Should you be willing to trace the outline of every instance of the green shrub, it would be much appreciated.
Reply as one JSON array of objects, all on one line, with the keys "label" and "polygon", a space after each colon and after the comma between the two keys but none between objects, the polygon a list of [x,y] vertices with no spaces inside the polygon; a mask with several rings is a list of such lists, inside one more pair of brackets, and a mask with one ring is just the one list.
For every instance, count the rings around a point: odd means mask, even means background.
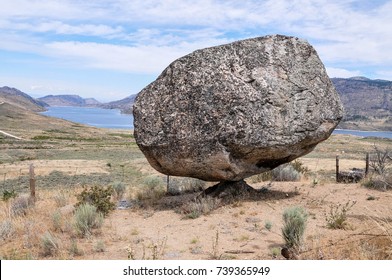
[{"label": "green shrub", "polygon": [[84,236],[88,236],[92,234],[92,230],[97,229],[101,227],[103,223],[104,217],[102,213],[97,211],[97,208],[93,205],[87,204],[89,203],[85,203],[78,206],[75,211],[74,218],[74,225],[76,230],[79,235]]},{"label": "green shrub", "polygon": [[272,170],[272,180],[277,181],[299,181],[300,179],[300,173],[290,164],[286,164],[279,166]]},{"label": "green shrub", "polygon": [[295,170],[301,174],[308,175],[310,171],[308,167],[304,166],[303,162],[297,159],[293,161],[288,164],[292,165]]},{"label": "green shrub", "polygon": [[97,211],[101,212],[105,217],[109,212],[115,208],[115,203],[111,202],[111,197],[114,191],[112,187],[105,188],[98,186],[93,186],[89,189],[85,189],[77,196],[78,202],[75,207],[77,207],[83,204],[89,204],[95,206]]},{"label": "green shrub", "polygon": [[299,247],[302,243],[307,221],[308,215],[305,209],[299,206],[295,206],[287,209],[284,211],[283,216],[284,225],[282,229],[282,233],[287,247],[290,248],[294,247],[295,248]]},{"label": "green shrub", "polygon": [[266,230],[271,231],[272,227],[272,225],[273,225],[271,221],[266,221],[264,225],[265,229],[268,229]]},{"label": "green shrub", "polygon": [[347,217],[348,211],[356,204],[356,200],[351,202],[349,200],[346,204],[342,205],[343,204],[331,205],[330,208],[329,214],[326,214],[326,217],[327,227],[333,229],[345,229],[347,225]]},{"label": "green shrub", "polygon": [[2,199],[4,201],[8,201],[9,199],[17,197],[17,194],[15,190],[7,191],[9,190],[3,190],[3,194]]}]

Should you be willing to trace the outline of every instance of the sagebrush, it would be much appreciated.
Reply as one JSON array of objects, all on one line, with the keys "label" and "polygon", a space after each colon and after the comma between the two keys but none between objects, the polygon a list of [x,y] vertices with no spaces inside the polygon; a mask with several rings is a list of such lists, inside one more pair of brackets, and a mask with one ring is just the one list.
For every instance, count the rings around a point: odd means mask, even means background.
[{"label": "sagebrush", "polygon": [[282,229],[282,233],[285,243],[288,248],[298,248],[302,244],[305,231],[307,223],[308,214],[306,210],[300,206],[296,206],[287,209],[284,211],[283,216],[284,225]]},{"label": "sagebrush", "polygon": [[102,213],[97,211],[97,208],[93,205],[87,204],[89,203],[85,203],[78,206],[75,211],[74,218],[74,223],[75,229],[79,235],[84,236],[88,236],[92,234],[92,230],[100,228],[102,226],[104,218]]}]

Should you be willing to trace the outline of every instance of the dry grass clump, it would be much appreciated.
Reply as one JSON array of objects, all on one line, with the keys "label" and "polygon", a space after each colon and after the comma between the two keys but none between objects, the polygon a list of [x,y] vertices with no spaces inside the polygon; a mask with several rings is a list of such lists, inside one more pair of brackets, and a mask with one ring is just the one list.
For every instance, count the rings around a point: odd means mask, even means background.
[{"label": "dry grass clump", "polygon": [[15,230],[14,227],[13,222],[9,219],[7,219],[0,222],[0,239],[5,240],[11,237],[12,237],[13,234]]},{"label": "dry grass clump", "polygon": [[331,229],[346,229],[347,227],[347,217],[348,213],[352,207],[356,204],[356,201],[349,201],[344,204],[331,205],[329,213],[325,215],[326,220],[327,224],[327,227]]},{"label": "dry grass clump", "polygon": [[165,238],[154,240],[149,240],[149,242],[143,241],[141,242],[137,241],[132,243],[127,246],[126,250],[129,260],[157,260],[162,259],[165,253],[167,241],[167,237],[163,237]]},{"label": "dry grass clump", "polygon": [[10,210],[11,215],[15,216],[19,216],[26,215],[29,208],[30,208],[33,206],[33,202],[30,198],[29,195],[20,195],[13,199],[11,203]]},{"label": "dry grass clump", "polygon": [[53,227],[55,231],[62,231],[63,219],[61,212],[58,210],[56,210],[52,215],[52,221]]},{"label": "dry grass clump", "polygon": [[192,178],[178,177],[170,177],[167,192],[171,195],[178,195],[182,194],[187,193],[202,191],[206,185],[205,181],[203,181],[199,179]]},{"label": "dry grass clump", "polygon": [[126,191],[126,187],[124,183],[119,181],[116,181],[112,184],[113,192],[114,199],[118,201],[121,200],[124,195]]},{"label": "dry grass clump", "polygon": [[134,191],[132,195],[141,206],[146,207],[155,205],[160,199],[166,195],[166,190],[164,186],[163,187],[163,182],[161,178],[153,175],[144,178],[139,186]]},{"label": "dry grass clump", "polygon": [[58,253],[59,249],[59,242],[58,240],[51,232],[47,231],[41,238],[41,245],[42,255],[46,257],[47,256],[54,256]]},{"label": "dry grass clump", "polygon": [[392,260],[392,241],[380,232],[378,233],[360,238],[350,237],[337,241],[332,244],[331,245],[330,240],[317,241],[317,246],[301,254],[301,259],[322,259],[326,260],[328,259],[351,260]]},{"label": "dry grass clump", "polygon": [[220,204],[220,199],[208,196],[203,197],[197,198],[189,202],[184,204],[181,208],[180,212],[186,216],[184,217],[191,219],[195,219],[203,215],[209,214],[212,211],[218,208]]},{"label": "dry grass clump", "polygon": [[392,189],[392,175],[388,174],[388,175],[373,174],[373,175],[366,178],[360,183],[365,187],[370,189],[374,189],[384,191],[391,189]]},{"label": "dry grass clump", "polygon": [[59,190],[54,194],[53,198],[55,202],[57,207],[62,207],[68,205],[69,201],[69,196],[67,192],[63,190]]}]

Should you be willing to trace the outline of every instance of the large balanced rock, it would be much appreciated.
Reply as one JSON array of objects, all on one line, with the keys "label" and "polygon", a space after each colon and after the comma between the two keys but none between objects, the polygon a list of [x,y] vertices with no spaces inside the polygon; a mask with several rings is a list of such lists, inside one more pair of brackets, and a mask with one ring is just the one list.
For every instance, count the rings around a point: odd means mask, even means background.
[{"label": "large balanced rock", "polygon": [[238,41],[233,43],[196,51],[171,63],[158,78],[139,93],[133,106],[135,136],[136,142],[152,166],[163,174],[193,177],[209,181],[238,181],[249,176],[267,171],[312,151],[318,143],[328,138],[342,117],[343,108],[339,98],[314,48],[305,41],[292,37],[276,35]]}]

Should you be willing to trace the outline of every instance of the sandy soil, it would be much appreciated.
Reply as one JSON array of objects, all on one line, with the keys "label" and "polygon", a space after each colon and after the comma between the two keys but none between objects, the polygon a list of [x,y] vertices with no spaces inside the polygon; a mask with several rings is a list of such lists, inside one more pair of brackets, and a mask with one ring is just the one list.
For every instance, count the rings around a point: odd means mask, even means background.
[{"label": "sandy soil", "polygon": [[[303,206],[309,213],[308,225],[305,234],[305,242],[297,258],[310,259],[350,259],[374,258],[377,249],[368,247],[375,235],[382,235],[382,228],[378,227],[376,221],[381,218],[390,218],[392,214],[392,194],[364,188],[358,184],[328,184],[312,186],[309,182],[283,183],[276,182],[272,184],[264,199],[257,201],[243,201],[222,207],[205,216],[194,219],[185,219],[183,215],[175,213],[176,209],[160,211],[148,210],[117,210],[106,220],[102,233],[93,238],[105,241],[105,252],[98,253],[93,250],[94,240],[89,241],[82,259],[126,259],[130,251],[134,259],[152,259],[156,255],[161,259],[208,259],[212,258],[231,259],[281,259],[280,250],[285,245],[281,233],[283,211],[291,206]],[[357,202],[349,212],[346,229],[327,229],[325,217],[329,212],[331,205],[345,204],[350,201]],[[273,225],[269,231],[265,227],[266,222]],[[375,200],[367,200],[372,196]]]},{"label": "sandy soil", "polygon": [[[0,201],[0,222],[12,221],[11,232],[6,232],[7,223],[0,224],[0,232],[4,238],[0,238],[0,256],[17,259],[25,258],[46,259],[154,259],[282,259],[280,249],[285,246],[281,231],[283,224],[282,213],[291,206],[303,206],[309,214],[304,243],[296,257],[300,259],[392,259],[392,192],[368,189],[359,184],[334,184],[335,155],[341,155],[340,168],[342,172],[354,167],[364,168],[364,157],[366,152],[372,151],[374,141],[348,136],[334,136],[317,147],[314,152],[300,159],[310,171],[310,176],[299,182],[280,182],[248,183],[257,188],[267,187],[268,191],[258,200],[242,200],[221,206],[206,215],[193,219],[186,218],[178,207],[154,208],[142,208],[134,207],[124,210],[116,209],[105,219],[103,228],[87,238],[77,237],[72,227],[73,219],[72,211],[63,216],[61,229],[54,228],[53,215],[60,207],[56,202],[65,198],[70,207],[76,203],[76,195],[81,189],[37,189],[38,197],[35,206],[24,216],[10,217],[10,202]],[[110,176],[123,165],[130,171],[135,170],[144,176],[158,174],[148,163],[146,159],[137,155],[114,162],[111,158],[85,160],[81,159],[43,160],[38,157],[34,160],[10,161],[6,158],[0,166],[0,179],[4,181],[28,174],[30,164],[34,163],[36,176],[47,175],[54,171],[60,171],[72,176],[81,174],[100,173],[109,174],[108,161],[113,164]],[[331,229],[327,227],[326,216],[330,215],[331,208],[341,210],[344,205],[353,201],[357,202],[348,212],[347,226],[343,229]],[[58,251],[52,255],[42,255],[42,236],[47,232],[51,232],[58,241]],[[87,142],[83,143],[76,142],[79,148],[94,153],[98,142]],[[102,140],[102,144],[113,143],[113,152],[117,152],[117,142],[113,140]],[[56,147],[62,152],[69,143],[64,140]],[[378,145],[390,148],[390,141],[378,140]],[[26,149],[23,152],[34,157],[35,149]],[[127,186],[132,188],[143,180],[135,180]],[[165,196],[164,200],[187,199],[183,198]],[[5,149],[20,142],[11,143],[5,142]],[[76,254],[75,243],[79,249]],[[265,225],[272,225],[269,230]]]}]

